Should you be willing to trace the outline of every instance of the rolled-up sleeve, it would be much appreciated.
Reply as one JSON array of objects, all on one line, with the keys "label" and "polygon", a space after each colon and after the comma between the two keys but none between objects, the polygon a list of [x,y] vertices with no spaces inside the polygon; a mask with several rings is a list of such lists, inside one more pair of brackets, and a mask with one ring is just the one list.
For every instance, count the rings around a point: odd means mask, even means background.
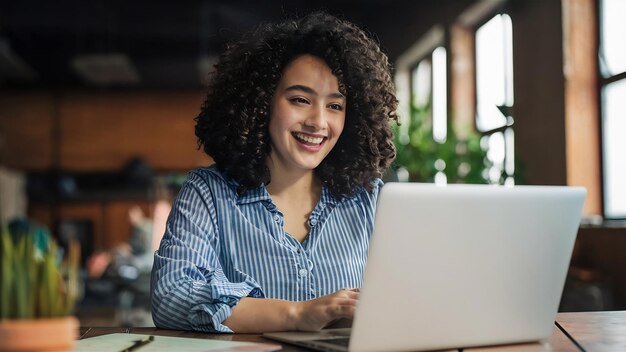
[{"label": "rolled-up sleeve", "polygon": [[188,180],[183,187],[173,205],[167,223],[165,233],[155,257],[151,280],[152,304],[152,316],[156,326],[162,328],[214,332],[233,332],[221,323],[231,315],[233,307],[244,297],[264,297],[263,292],[256,281],[242,272],[232,277],[226,277],[219,258],[220,246],[218,222],[211,188],[201,176],[191,173]]}]

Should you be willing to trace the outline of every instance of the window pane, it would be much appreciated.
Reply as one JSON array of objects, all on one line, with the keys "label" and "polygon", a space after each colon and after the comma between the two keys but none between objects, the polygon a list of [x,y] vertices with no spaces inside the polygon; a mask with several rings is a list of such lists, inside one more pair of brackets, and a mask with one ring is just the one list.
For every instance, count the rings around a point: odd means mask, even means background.
[{"label": "window pane", "polygon": [[477,126],[479,130],[486,131],[506,125],[507,119],[496,106],[502,105],[513,106],[512,75],[512,29],[510,17],[504,13],[503,15],[497,15],[478,29],[476,33],[476,83],[477,105]]},{"label": "window pane", "polygon": [[410,143],[409,129],[411,124],[415,124],[432,126],[431,120],[432,110],[431,100],[432,96],[432,65],[429,57],[419,61],[416,67],[411,70],[410,76],[411,88],[410,92],[411,106],[409,116],[406,116],[407,120],[399,128],[399,141],[402,145],[406,145]]},{"label": "window pane", "polygon": [[605,192],[605,213],[608,218],[626,217],[626,157],[623,155],[626,150],[626,138],[623,137],[626,133],[626,99],[626,80],[620,80],[605,86],[603,90],[603,127],[604,180]]},{"label": "window pane", "polygon": [[412,93],[414,101],[413,100],[414,105],[418,108],[425,108],[428,104],[430,99],[431,89],[431,67],[430,60],[426,59],[420,61],[417,67],[413,70],[411,79],[412,81]]},{"label": "window pane", "polygon": [[504,169],[507,175],[511,176],[514,175],[515,170],[514,157],[514,132],[512,128],[507,128],[505,131],[505,165]]},{"label": "window pane", "polygon": [[626,0],[603,0],[601,4],[601,56],[603,60],[603,73],[607,76],[611,76],[626,71],[626,46],[624,43],[626,36],[626,21],[623,20],[626,13]]},{"label": "window pane", "polygon": [[492,166],[489,170],[489,179],[490,183],[498,184],[502,180],[500,180],[504,170],[505,154],[505,142],[504,133],[498,132],[494,133],[488,137],[488,144],[487,159],[491,162]]},{"label": "window pane", "polygon": [[446,51],[444,47],[439,47],[434,50],[432,55],[433,65],[433,137],[437,142],[441,143],[445,142],[447,135],[447,89],[446,66]]}]

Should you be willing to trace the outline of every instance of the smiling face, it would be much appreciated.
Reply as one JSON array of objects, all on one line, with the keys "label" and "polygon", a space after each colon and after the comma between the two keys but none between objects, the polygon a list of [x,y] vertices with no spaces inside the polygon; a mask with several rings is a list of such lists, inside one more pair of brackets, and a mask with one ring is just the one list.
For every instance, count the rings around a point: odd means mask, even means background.
[{"label": "smiling face", "polygon": [[284,70],[271,103],[269,128],[272,150],[269,158],[270,170],[287,172],[304,171],[311,171],[317,167],[333,148],[342,132],[345,120],[346,97],[339,92],[339,82],[323,59],[310,55],[302,55],[290,62]]}]

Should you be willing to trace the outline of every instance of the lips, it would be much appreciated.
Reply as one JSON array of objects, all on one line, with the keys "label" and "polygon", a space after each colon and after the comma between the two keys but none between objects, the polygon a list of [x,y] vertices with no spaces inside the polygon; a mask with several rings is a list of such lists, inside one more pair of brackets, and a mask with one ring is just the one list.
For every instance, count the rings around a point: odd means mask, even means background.
[{"label": "lips", "polygon": [[318,136],[312,136],[297,132],[293,132],[292,135],[300,142],[304,144],[314,146],[322,144],[325,141],[326,137]]}]

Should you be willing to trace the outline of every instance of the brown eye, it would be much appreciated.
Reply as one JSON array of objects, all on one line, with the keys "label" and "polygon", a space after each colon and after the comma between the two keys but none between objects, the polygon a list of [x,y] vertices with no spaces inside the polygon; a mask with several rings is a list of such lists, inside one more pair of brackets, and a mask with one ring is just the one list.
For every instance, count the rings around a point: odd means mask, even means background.
[{"label": "brown eye", "polygon": [[331,104],[330,103],[329,108],[333,110],[341,111],[343,110],[343,106],[339,104]]},{"label": "brown eye", "polygon": [[309,104],[309,101],[301,97],[295,97],[288,100],[291,101],[289,102],[300,104]]}]

